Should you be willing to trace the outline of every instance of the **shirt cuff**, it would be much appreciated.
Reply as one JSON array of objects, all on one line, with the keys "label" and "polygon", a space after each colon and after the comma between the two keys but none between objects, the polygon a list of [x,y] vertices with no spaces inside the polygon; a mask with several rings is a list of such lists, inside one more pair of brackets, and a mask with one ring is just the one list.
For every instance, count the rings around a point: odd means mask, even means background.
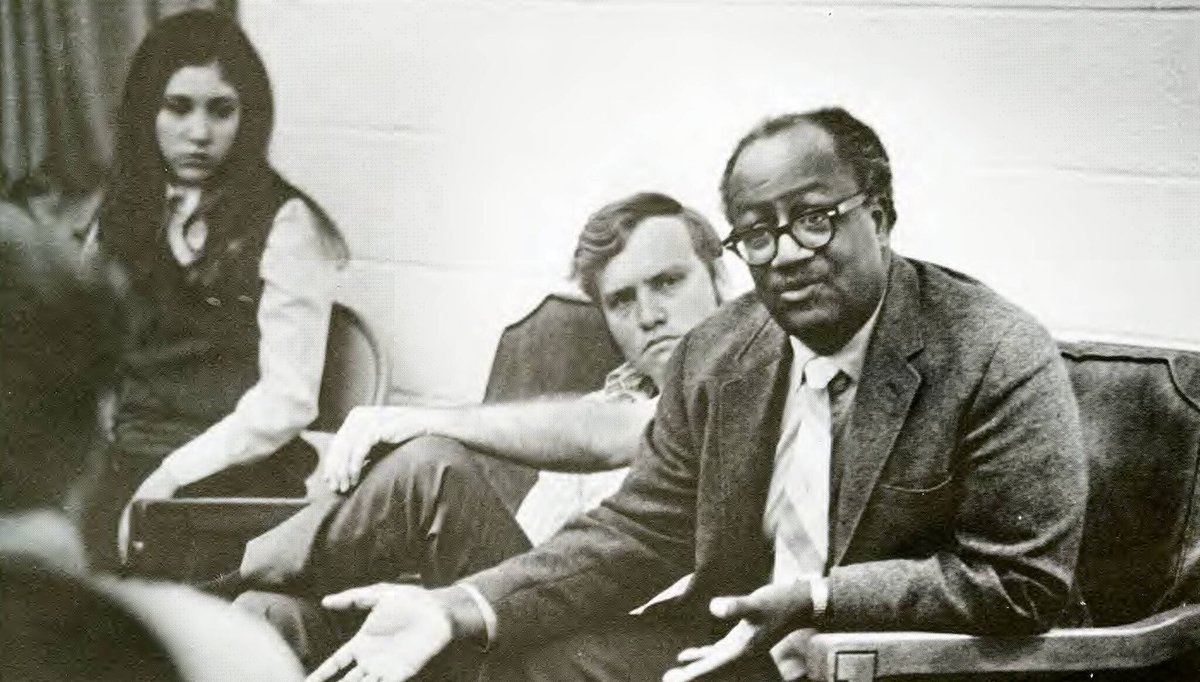
[{"label": "shirt cuff", "polygon": [[486,634],[486,643],[483,651],[489,651],[495,643],[497,630],[497,615],[491,604],[475,586],[467,582],[460,582],[455,585],[463,589],[469,596],[479,610],[483,620]]},{"label": "shirt cuff", "polygon": [[815,626],[819,628],[824,624],[827,617],[829,597],[829,588],[827,580],[822,577],[814,577],[810,579],[810,594],[813,607],[813,622]]}]

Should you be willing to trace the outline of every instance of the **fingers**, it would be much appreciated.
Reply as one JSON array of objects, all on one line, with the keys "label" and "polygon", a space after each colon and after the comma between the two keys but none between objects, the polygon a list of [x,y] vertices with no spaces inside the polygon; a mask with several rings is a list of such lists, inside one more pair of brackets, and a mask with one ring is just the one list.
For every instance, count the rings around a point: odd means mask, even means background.
[{"label": "fingers", "polygon": [[686,665],[668,671],[663,678],[663,682],[687,682],[707,674],[739,658],[749,650],[756,630],[749,622],[742,620],[719,641],[711,645],[685,649],[678,654],[678,660]]},{"label": "fingers", "polygon": [[709,652],[703,657],[695,660],[681,667],[672,669],[666,672],[663,677],[663,682],[689,682],[709,673],[727,664],[737,658],[737,654],[730,651],[723,651],[714,647],[702,647]]},{"label": "fingers", "polygon": [[325,596],[321,602],[323,607],[334,610],[343,610],[351,608],[366,609],[373,608],[380,600],[382,591],[379,585],[354,588],[338,593]]},{"label": "fingers", "polygon": [[713,616],[722,619],[739,618],[756,615],[756,610],[748,596],[727,596],[713,598],[710,602],[710,611]]},{"label": "fingers", "polygon": [[374,432],[360,415],[352,412],[334,437],[327,454],[324,477],[331,490],[338,492],[346,492],[357,484],[365,458],[376,442]]},{"label": "fingers", "polygon": [[324,477],[329,488],[335,492],[345,492],[348,484],[348,467],[347,458],[353,447],[352,441],[356,438],[355,434],[348,432],[344,426],[335,436],[326,457]]},{"label": "fingers", "polygon": [[128,551],[131,520],[131,506],[126,506],[121,515],[118,525],[117,549],[120,563],[124,566],[128,561]]},{"label": "fingers", "polygon": [[680,651],[677,656],[677,660],[681,663],[688,663],[702,658],[711,654],[713,646],[707,644],[706,646],[692,647]]},{"label": "fingers", "polygon": [[[349,670],[339,678],[339,682],[403,682],[415,676],[416,672],[397,672],[388,675],[375,673],[360,665]],[[321,682],[331,678],[315,678],[315,672],[306,678],[305,682]],[[332,674],[337,676],[337,670]]]},{"label": "fingers", "polygon": [[[306,678],[304,682],[324,682],[332,679],[341,671],[354,663],[354,656],[352,652],[352,642],[348,642],[327,659]],[[348,675],[345,679],[350,679]]]},{"label": "fingers", "polygon": [[765,615],[781,592],[786,593],[787,587],[775,584],[768,584],[746,595],[715,597],[710,602],[710,611],[715,617],[723,619],[744,618],[755,620]]},{"label": "fingers", "polygon": [[346,675],[341,678],[342,682],[381,682],[383,678],[379,675],[374,674],[361,667],[356,667],[348,672]]}]

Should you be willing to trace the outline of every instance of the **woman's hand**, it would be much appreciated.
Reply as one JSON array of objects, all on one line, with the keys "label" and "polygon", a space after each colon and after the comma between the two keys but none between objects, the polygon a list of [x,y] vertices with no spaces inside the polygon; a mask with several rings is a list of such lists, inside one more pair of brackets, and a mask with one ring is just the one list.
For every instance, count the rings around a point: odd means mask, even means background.
[{"label": "woman's hand", "polygon": [[179,481],[165,468],[160,466],[144,480],[132,496],[132,500],[145,499],[168,499],[174,496],[177,491],[183,484]]},{"label": "woman's hand", "polygon": [[131,510],[133,501],[148,499],[171,499],[182,485],[172,474],[163,467],[159,467],[149,476],[142,483],[134,493],[130,502],[125,508],[120,519],[118,529],[118,550],[122,564],[127,561],[127,552],[129,543]]}]

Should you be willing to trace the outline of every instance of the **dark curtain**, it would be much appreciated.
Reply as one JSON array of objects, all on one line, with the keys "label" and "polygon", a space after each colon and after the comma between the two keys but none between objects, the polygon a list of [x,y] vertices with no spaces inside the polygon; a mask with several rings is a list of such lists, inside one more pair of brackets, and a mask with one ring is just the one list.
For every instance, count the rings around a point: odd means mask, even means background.
[{"label": "dark curtain", "polygon": [[112,157],[111,126],[120,97],[126,67],[141,38],[159,18],[187,9],[202,7],[233,12],[234,0],[0,0],[0,198],[23,204],[38,196],[56,203],[88,194],[97,187]]}]

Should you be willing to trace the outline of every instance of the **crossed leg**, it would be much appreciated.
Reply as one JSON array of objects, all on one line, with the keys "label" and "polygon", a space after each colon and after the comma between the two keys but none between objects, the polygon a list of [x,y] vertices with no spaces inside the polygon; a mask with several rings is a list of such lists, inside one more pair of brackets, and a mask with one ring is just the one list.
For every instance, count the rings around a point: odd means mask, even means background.
[{"label": "crossed leg", "polygon": [[478,464],[479,455],[451,438],[427,437],[407,442],[375,463],[350,495],[319,501],[278,528],[249,543],[242,567],[247,585],[258,589],[241,594],[234,603],[270,621],[295,650],[307,668],[315,667],[356,631],[364,615],[333,613],[320,608],[318,600],[324,594],[383,581],[395,581],[416,573],[426,586],[442,586],[530,549],[530,543]]}]

